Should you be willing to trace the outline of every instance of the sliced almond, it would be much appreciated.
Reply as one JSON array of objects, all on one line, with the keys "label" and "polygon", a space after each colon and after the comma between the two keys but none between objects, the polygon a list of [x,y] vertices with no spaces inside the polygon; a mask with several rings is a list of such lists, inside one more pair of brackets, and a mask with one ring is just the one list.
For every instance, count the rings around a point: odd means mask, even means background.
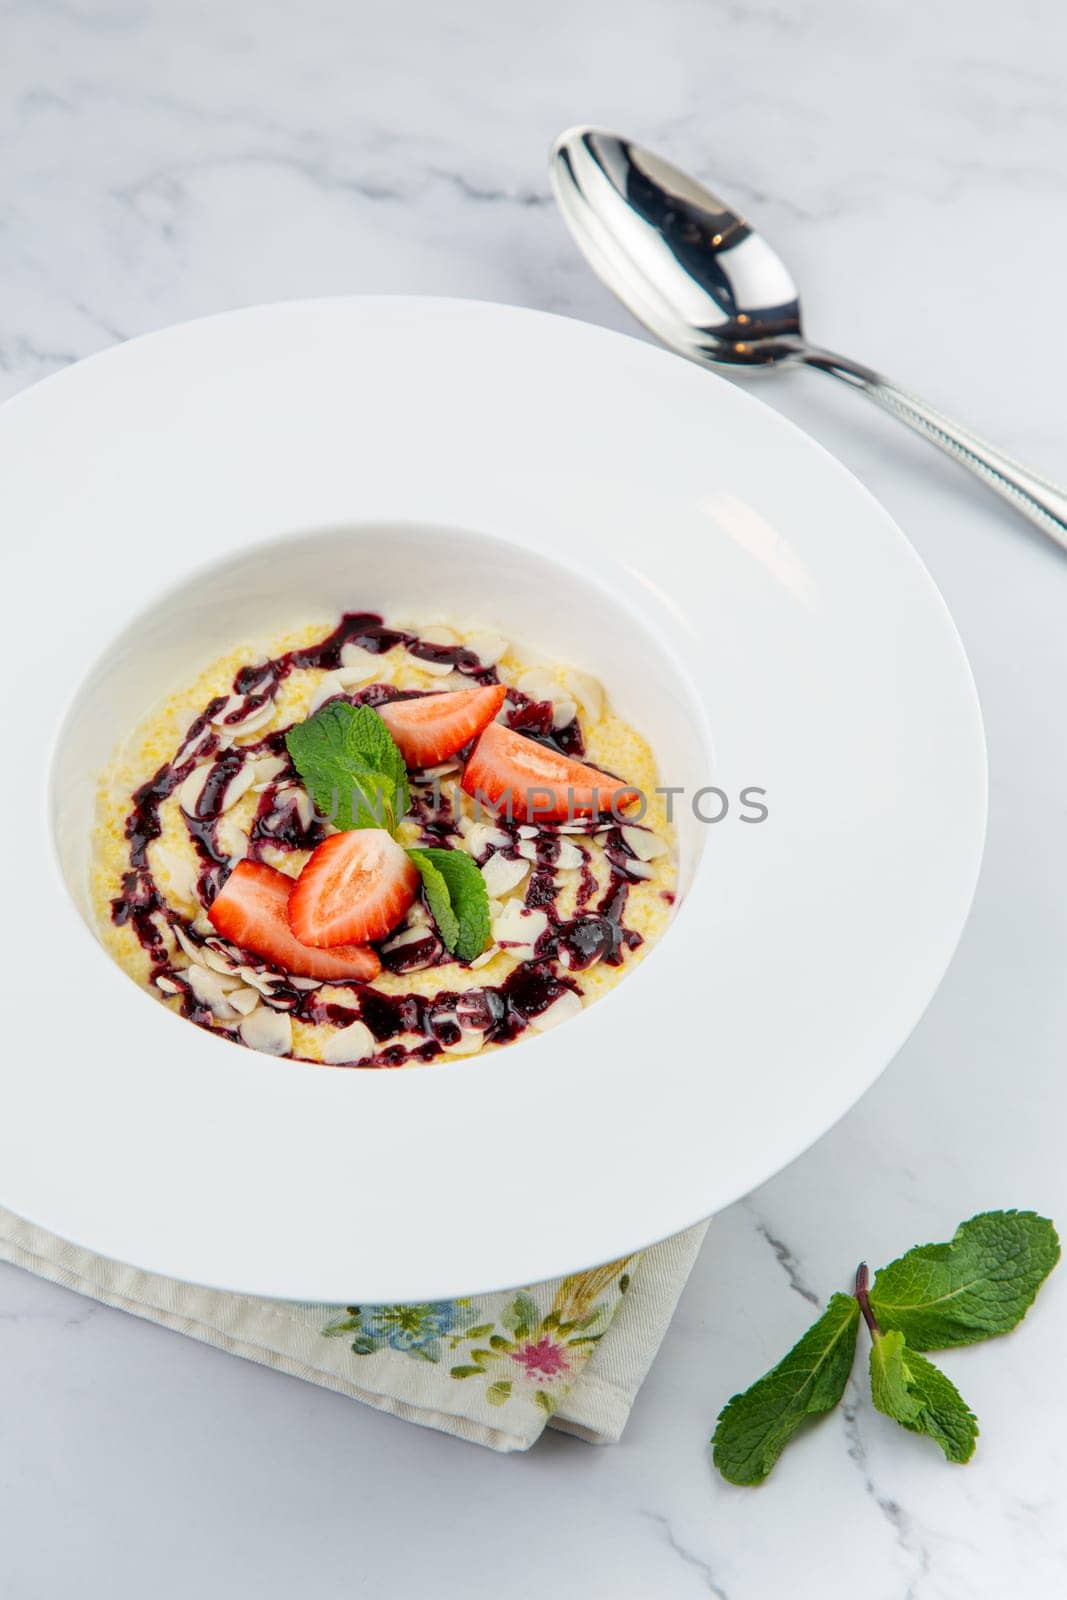
[{"label": "sliced almond", "polygon": [[517,859],[508,858],[498,853],[493,853],[480,868],[487,892],[491,898],[501,898],[515,888],[526,876],[529,871],[529,862],[521,858]]},{"label": "sliced almond", "polygon": [[353,641],[349,641],[342,648],[340,658],[341,663],[339,674],[351,686],[381,678],[383,668],[388,666],[381,654],[369,651]]},{"label": "sliced almond", "polygon": [[207,764],[193,769],[180,786],[178,793],[179,804],[188,816],[196,816],[196,808],[208,776],[212,769],[212,764]]},{"label": "sliced almond", "polygon": [[220,1020],[232,1020],[236,1014],[226,995],[224,982],[220,976],[206,967],[196,964],[191,964],[185,975],[194,995],[199,1002],[209,1008],[214,1016]]},{"label": "sliced almond", "polygon": [[442,1043],[441,1048],[445,1053],[455,1056],[465,1056],[474,1054],[480,1051],[485,1041],[485,1035],[482,1031],[475,1029],[461,1028],[459,1038],[450,1043]]},{"label": "sliced almond", "polygon": [[668,852],[668,843],[648,829],[633,826],[623,825],[620,830],[623,839],[630,850],[643,862],[649,862]]},{"label": "sliced almond", "polygon": [[494,942],[480,955],[470,962],[469,966],[471,970],[479,970],[493,960],[500,950],[500,946]]},{"label": "sliced almond", "polygon": [[478,860],[489,852],[505,848],[511,843],[510,836],[504,831],[490,824],[474,823],[467,829],[464,841],[465,849]]},{"label": "sliced almond", "polygon": [[475,655],[483,668],[494,666],[508,651],[508,641],[501,636],[488,632],[471,634],[465,641],[465,648]]},{"label": "sliced almond", "polygon": [[385,952],[391,952],[422,941],[426,940],[428,936],[426,925],[415,925],[404,928],[379,947]]},{"label": "sliced almond", "polygon": [[417,670],[438,677],[450,676],[454,672],[453,662],[447,661],[431,660],[406,651],[407,660],[409,664]]},{"label": "sliced almond", "polygon": [[322,1059],[329,1064],[352,1064],[368,1059],[374,1055],[377,1049],[377,1043],[370,1029],[359,1019],[349,1025],[332,1033],[324,1044]]},{"label": "sliced almond", "polygon": [[197,885],[199,873],[197,865],[183,856],[178,851],[156,843],[151,852],[152,866],[155,877],[167,891],[182,900],[195,903],[197,899]]},{"label": "sliced almond", "polygon": [[156,986],[163,992],[169,995],[175,995],[181,992],[181,986],[165,975],[156,976],[155,982]]},{"label": "sliced almond", "polygon": [[292,1053],[292,1025],[290,1016],[259,1006],[243,1019],[239,1026],[240,1037],[246,1045],[255,1050],[275,1056],[282,1056]]},{"label": "sliced almond", "polygon": [[268,756],[257,759],[252,765],[253,779],[253,788],[260,789],[265,788],[286,770],[287,762],[285,758],[280,756]]},{"label": "sliced almond", "polygon": [[460,642],[458,634],[451,628],[442,624],[435,624],[419,629],[419,640],[430,644],[444,646],[454,646]]},{"label": "sliced almond", "polygon": [[260,1003],[261,996],[256,989],[249,987],[243,987],[229,992],[227,998],[230,1005],[242,1016],[249,1016]]},{"label": "sliced almond", "polygon": [[267,700],[260,706],[255,708],[243,719],[226,725],[225,732],[238,739],[249,737],[254,733],[259,734],[273,720],[276,708],[272,700]]},{"label": "sliced almond", "polygon": [[583,1010],[581,998],[570,989],[563,993],[542,1012],[529,1018],[529,1025],[537,1031],[547,1031],[560,1023],[571,1019]]},{"label": "sliced almond", "polygon": [[191,962],[201,962],[202,946],[190,939],[183,928],[178,924],[174,924],[173,931],[177,942]]},{"label": "sliced almond", "polygon": [[507,949],[509,953],[523,960],[531,959],[535,952],[535,945],[548,926],[548,915],[540,908],[527,908],[514,901],[504,907],[503,913],[492,922],[492,935],[495,942]]},{"label": "sliced almond", "polygon": [[551,701],[561,694],[561,688],[551,673],[544,667],[529,668],[519,676],[515,686],[521,693],[538,702]]},{"label": "sliced almond", "polygon": [[554,866],[558,871],[570,871],[580,869],[584,863],[584,858],[580,849],[568,839],[560,839],[558,843],[558,850]]},{"label": "sliced almond", "polygon": [[245,984],[249,985],[265,996],[270,995],[276,986],[287,981],[280,975],[276,975],[260,972],[248,966],[240,966],[238,970],[238,974]]},{"label": "sliced almond", "polygon": [[605,698],[603,688],[597,679],[584,671],[571,668],[564,673],[564,678],[568,692],[577,702],[586,721],[591,725],[600,721],[604,712]]},{"label": "sliced almond", "polygon": [[328,701],[345,695],[346,689],[339,672],[327,673],[320,681],[316,688],[309,705],[308,711],[309,717]]},{"label": "sliced almond", "polygon": [[254,764],[245,762],[228,782],[221,796],[218,811],[220,815],[231,809],[250,788],[254,780]]},{"label": "sliced almond", "polygon": [[211,944],[205,944],[199,952],[199,960],[217,973],[227,976],[231,976],[236,974],[238,963],[233,960],[221,949]]},{"label": "sliced almond", "polygon": [[574,700],[567,697],[553,699],[552,728],[558,730],[573,722],[577,714],[577,706]]}]

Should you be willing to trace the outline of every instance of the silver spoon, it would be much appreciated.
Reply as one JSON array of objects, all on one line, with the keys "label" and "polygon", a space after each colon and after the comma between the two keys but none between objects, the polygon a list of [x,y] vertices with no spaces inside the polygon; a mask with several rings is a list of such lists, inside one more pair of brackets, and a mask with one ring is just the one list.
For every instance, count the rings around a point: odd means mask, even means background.
[{"label": "silver spoon", "polygon": [[970,470],[1063,547],[1067,548],[1067,495],[871,369],[806,342],[802,335],[798,292],[783,262],[738,213],[705,187],[649,151],[608,131],[580,126],[561,135],[551,156],[551,174],[557,201],[575,239],[591,266],[631,311],[663,344],[702,365],[750,369],[798,363],[829,374],[863,393]]}]

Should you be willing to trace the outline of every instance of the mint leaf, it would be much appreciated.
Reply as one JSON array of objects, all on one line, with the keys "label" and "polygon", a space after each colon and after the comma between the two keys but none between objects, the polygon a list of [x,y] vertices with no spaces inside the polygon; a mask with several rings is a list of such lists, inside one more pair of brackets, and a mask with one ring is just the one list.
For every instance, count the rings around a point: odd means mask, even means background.
[{"label": "mint leaf", "polygon": [[855,1297],[839,1293],[832,1296],[826,1310],[781,1362],[743,1393],[733,1397],[721,1412],[712,1441],[714,1462],[726,1480],[739,1485],[753,1485],[762,1482],[805,1419],[831,1410],[841,1398],[852,1367],[860,1313]]},{"label": "mint leaf", "polygon": [[392,834],[410,802],[404,759],[381,718],[372,708],[335,700],[286,732],[286,746],[296,768],[320,815],[344,830],[367,827],[384,827]]},{"label": "mint leaf", "polygon": [[932,1350],[967,1344],[1009,1332],[1022,1320],[1042,1283],[1059,1260],[1060,1244],[1052,1222],[1033,1213],[1010,1210],[982,1213],[961,1224],[950,1243],[918,1246],[879,1271],[870,1292],[870,1304],[881,1328],[902,1331],[911,1350]]},{"label": "mint leaf", "polygon": [[973,1456],[978,1432],[977,1420],[947,1376],[923,1356],[908,1348],[903,1333],[892,1329],[873,1340],[870,1356],[872,1398],[877,1409],[911,1431],[931,1436],[939,1444],[949,1462],[963,1464]]},{"label": "mint leaf", "polygon": [[446,948],[463,962],[470,962],[483,952],[490,941],[490,920],[487,890],[480,871],[469,855],[460,850],[419,847],[408,852],[421,873],[430,910]]},{"label": "mint leaf", "polygon": [[427,904],[445,947],[451,952],[455,951],[459,937],[459,922],[452,907],[447,882],[426,851],[413,849],[408,852],[420,872]]}]

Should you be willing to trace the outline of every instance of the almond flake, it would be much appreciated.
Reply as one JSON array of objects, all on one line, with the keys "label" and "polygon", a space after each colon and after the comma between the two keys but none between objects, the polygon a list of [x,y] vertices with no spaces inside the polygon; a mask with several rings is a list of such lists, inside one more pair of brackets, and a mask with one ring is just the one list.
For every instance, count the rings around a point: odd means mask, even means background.
[{"label": "almond flake", "polygon": [[624,825],[620,830],[623,839],[631,851],[643,862],[650,862],[668,851],[668,844],[648,829]]},{"label": "almond flake", "polygon": [[556,730],[562,729],[574,721],[577,714],[577,706],[574,700],[569,698],[562,698],[553,700],[552,728]]},{"label": "almond flake", "polygon": [[494,942],[480,955],[469,963],[470,970],[477,970],[485,966],[494,959],[500,950],[500,946]]},{"label": "almond flake", "polygon": [[196,816],[196,807],[212,767],[210,764],[193,769],[180,786],[178,793],[179,804],[188,816]]},{"label": "almond flake", "polygon": [[508,953],[523,959],[531,959],[534,954],[534,947],[548,926],[548,915],[540,908],[531,909],[523,906],[518,901],[511,901],[492,925],[492,935],[495,942],[508,949]]},{"label": "almond flake", "polygon": [[[409,664],[417,670],[438,677],[450,676],[454,670],[452,661],[430,660],[414,654],[409,651],[405,651]],[[421,637],[426,638],[425,634]]]},{"label": "almond flake", "polygon": [[521,674],[515,686],[520,692],[535,702],[552,701],[562,693],[560,687],[548,670],[542,667],[534,667]]},{"label": "almond flake", "polygon": [[511,843],[510,836],[504,831],[490,824],[474,823],[466,831],[464,846],[468,853],[477,859],[489,852],[505,848]]},{"label": "almond flake", "polygon": [[161,975],[155,979],[155,984],[160,990],[169,995],[175,995],[181,992],[180,986],[168,977]]},{"label": "almond flake", "polygon": [[584,863],[584,856],[578,847],[565,838],[558,841],[558,852],[554,865],[558,871],[570,871],[580,869]]},{"label": "almond flake", "polygon": [[481,1049],[485,1041],[485,1034],[480,1030],[463,1028],[460,1032],[460,1037],[451,1043],[441,1044],[442,1050],[449,1055],[464,1056],[475,1054]]},{"label": "almond flake", "polygon": [[370,1029],[359,1019],[349,1025],[332,1033],[323,1046],[323,1061],[328,1064],[353,1064],[372,1057],[377,1049],[377,1043]]},{"label": "almond flake", "polygon": [[342,648],[340,658],[341,663],[339,674],[346,682],[352,686],[380,678],[383,665],[388,666],[381,655],[367,650],[353,641],[348,641]]},{"label": "almond flake", "polygon": [[200,962],[202,946],[190,939],[184,930],[179,924],[175,924],[173,930],[176,940],[190,961]]},{"label": "almond flake", "polygon": [[287,762],[285,758],[280,756],[267,756],[257,759],[252,765],[252,770],[254,777],[253,787],[261,789],[266,787],[286,770]]},{"label": "almond flake", "polygon": [[246,1045],[255,1050],[275,1056],[282,1056],[292,1053],[292,1025],[289,1016],[262,1007],[258,1007],[242,1020],[239,1026],[240,1037]]},{"label": "almond flake", "polygon": [[243,987],[229,992],[227,998],[230,1005],[242,1016],[249,1016],[260,1003],[260,995],[255,988]]},{"label": "almond flake", "polygon": [[483,668],[494,666],[508,650],[508,641],[499,635],[488,633],[474,633],[465,640],[465,648],[475,655]]},{"label": "almond flake", "polygon": [[254,779],[254,764],[244,763],[226,785],[220,800],[218,811],[219,816],[231,809],[250,788]]},{"label": "almond flake", "polygon": [[165,887],[173,894],[184,901],[195,902],[197,898],[198,869],[177,851],[157,843],[152,850],[152,867],[157,880],[165,879]]},{"label": "almond flake", "polygon": [[581,997],[568,989],[554,1001],[542,1012],[529,1018],[529,1025],[537,1031],[546,1031],[575,1016],[582,1010]]},{"label": "almond flake", "polygon": [[480,868],[487,892],[491,898],[501,898],[523,881],[529,870],[529,862],[523,859],[511,859],[494,852]]},{"label": "almond flake", "polygon": [[271,994],[275,986],[286,981],[280,974],[271,974],[260,972],[248,966],[240,966],[238,970],[238,974],[244,982],[259,991],[262,995],[267,996]]},{"label": "almond flake", "polygon": [[575,669],[567,669],[564,674],[565,683],[570,694],[576,701],[588,723],[593,724],[599,722],[604,712],[604,691],[598,680],[586,672]]},{"label": "almond flake", "polygon": [[223,981],[219,975],[200,965],[194,963],[187,970],[185,975],[194,995],[199,1002],[209,1008],[214,1016],[220,1020],[231,1020],[236,1014],[226,995]]},{"label": "almond flake", "polygon": [[308,716],[312,715],[327,702],[338,697],[345,697],[345,686],[339,673],[328,673],[320,681],[314,693],[308,708]]},{"label": "almond flake", "polygon": [[459,644],[459,637],[453,629],[444,625],[436,624],[419,630],[419,637],[422,642],[442,646],[453,646]]}]

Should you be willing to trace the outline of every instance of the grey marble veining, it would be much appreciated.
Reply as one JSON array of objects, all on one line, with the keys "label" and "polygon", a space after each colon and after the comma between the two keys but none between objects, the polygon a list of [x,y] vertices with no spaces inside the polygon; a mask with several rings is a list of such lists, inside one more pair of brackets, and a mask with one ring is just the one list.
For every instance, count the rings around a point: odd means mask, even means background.
[{"label": "grey marble veining", "polygon": [[[864,1255],[874,1264],[990,1205],[1029,1204],[1067,1221],[1063,1150],[1067,1045],[1063,696],[1067,675],[1067,563],[929,448],[810,374],[764,381],[760,393],[833,449],[884,500],[929,564],[962,630],[983,697],[993,770],[989,850],[972,920],[947,980],[906,1048],[864,1102],[787,1171],[717,1221],[620,1447],[603,1452],[549,1437],[527,1458],[496,1459],[135,1322],[8,1268],[0,1271],[0,1597],[214,1593],[283,1596],[313,1586],[366,1594],[789,1597],[799,1600],[1030,1600],[1067,1586],[1067,1370],[1061,1356],[1067,1280],[1050,1284],[1034,1317],[1013,1341],[956,1353],[944,1363],[982,1419],[979,1455],[963,1470],[877,1415],[856,1384],[843,1408],[790,1452],[763,1491],[735,1491],[711,1475],[705,1445],[717,1407],[779,1355]],[[231,0],[213,7],[156,0],[24,0],[0,7],[0,397],[115,341],[179,320],[257,301],[358,290],[453,294],[521,302],[633,330],[575,253],[549,201],[544,155],[555,132],[576,120],[615,124],[711,177],[750,210],[796,270],[813,335],[878,365],[1051,474],[1065,477],[1062,290],[1067,234],[1067,20],[1056,0],[948,0],[939,7],[839,0],[661,0],[641,6],[554,0],[531,7]]]}]

